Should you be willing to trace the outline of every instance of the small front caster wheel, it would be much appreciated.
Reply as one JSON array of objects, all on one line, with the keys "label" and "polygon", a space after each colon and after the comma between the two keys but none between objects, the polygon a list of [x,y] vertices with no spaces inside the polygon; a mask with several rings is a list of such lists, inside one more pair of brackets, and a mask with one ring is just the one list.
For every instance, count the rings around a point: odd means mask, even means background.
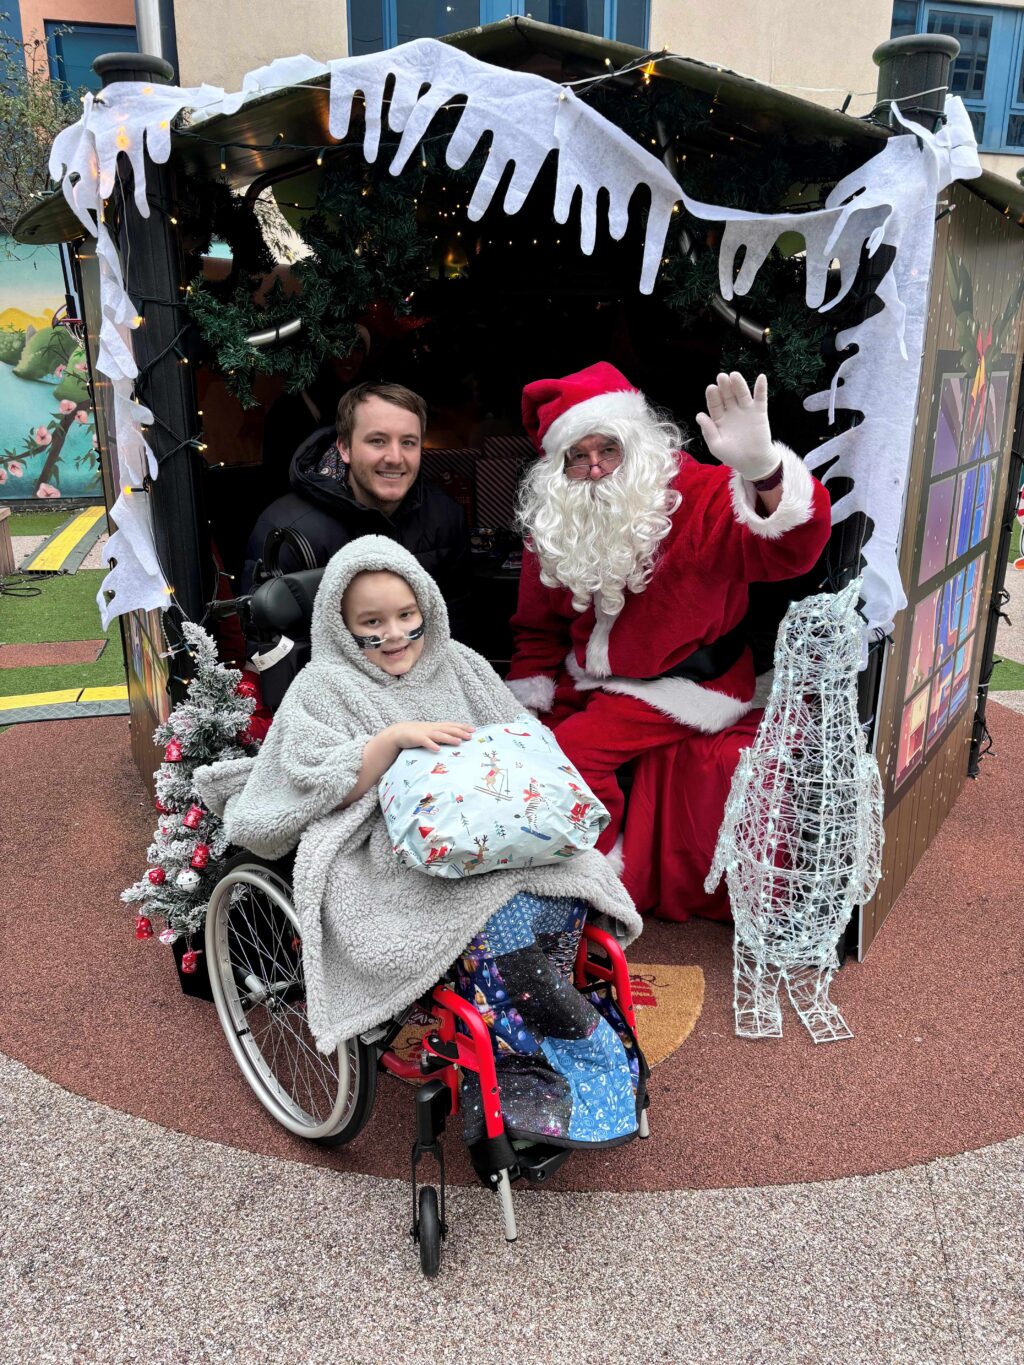
[{"label": "small front caster wheel", "polygon": [[425,1186],[420,1189],[419,1197],[417,1231],[421,1268],[425,1276],[433,1279],[439,1272],[442,1232],[438,1206],[437,1192],[433,1187]]}]

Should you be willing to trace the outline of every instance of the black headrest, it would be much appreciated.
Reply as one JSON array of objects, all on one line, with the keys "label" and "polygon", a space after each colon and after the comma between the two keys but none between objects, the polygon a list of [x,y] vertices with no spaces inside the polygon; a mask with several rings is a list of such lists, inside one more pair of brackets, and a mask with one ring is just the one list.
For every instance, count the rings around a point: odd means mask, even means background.
[{"label": "black headrest", "polygon": [[312,615],[314,599],[324,572],[322,567],[269,578],[255,589],[250,600],[249,608],[253,625],[260,631],[268,631],[296,638],[308,637]]}]

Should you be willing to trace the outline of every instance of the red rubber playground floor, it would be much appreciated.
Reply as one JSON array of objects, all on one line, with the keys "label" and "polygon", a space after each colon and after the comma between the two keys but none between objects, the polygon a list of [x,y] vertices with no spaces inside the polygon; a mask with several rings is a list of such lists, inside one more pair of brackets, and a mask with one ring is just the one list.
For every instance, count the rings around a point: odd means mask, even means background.
[{"label": "red rubber playground floor", "polygon": [[[989,720],[996,745],[928,851],[865,962],[844,965],[832,991],[855,1035],[849,1042],[815,1046],[787,1007],[781,1041],[737,1040],[731,1018],[731,930],[700,920],[681,925],[652,922],[629,954],[635,962],[703,972],[703,1004],[693,1028],[652,1071],[651,1141],[569,1162],[551,1182],[562,1189],[657,1190],[781,1184],[896,1169],[995,1143],[1024,1132],[1024,1041],[1020,759],[1024,751],[1024,716],[993,704]],[[0,955],[0,1049],[70,1091],[169,1128],[258,1153],[372,1175],[407,1175],[413,1119],[410,1089],[382,1076],[374,1116],[351,1146],[330,1152],[295,1140],[266,1117],[237,1072],[211,1005],[182,996],[170,953],[154,939],[139,943],[118,892],[137,877],[153,827],[153,812],[131,760],[124,716],[19,725],[0,735],[0,808],[7,814],[2,885],[3,951]],[[448,1143],[449,1179],[471,1180],[455,1123]]]}]

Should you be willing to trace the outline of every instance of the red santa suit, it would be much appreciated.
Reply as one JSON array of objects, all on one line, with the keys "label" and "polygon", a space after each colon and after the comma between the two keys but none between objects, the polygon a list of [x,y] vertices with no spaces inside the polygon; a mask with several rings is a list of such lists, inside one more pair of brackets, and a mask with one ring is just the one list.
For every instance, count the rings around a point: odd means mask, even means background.
[{"label": "red santa suit", "polygon": [[[727,467],[702,465],[684,453],[672,487],[681,495],[648,585],[639,593],[627,590],[621,612],[609,615],[598,600],[578,613],[568,589],[542,584],[538,559],[527,547],[513,627],[516,647],[507,682],[516,695],[554,725],[559,744],[612,814],[598,847],[611,852],[623,830],[624,798],[614,773],[625,763],[649,753],[651,762],[638,764],[622,855],[624,881],[642,910],[657,905],[666,918],[686,918],[695,911],[723,914],[722,897],[708,898],[703,889],[739,749],[750,745],[757,716],[751,715],[755,682],[752,657],[739,629],[747,611],[749,582],[784,580],[812,569],[831,531],[828,493],[790,449],[774,442],[783,470],[782,499],[771,515],[760,515],[753,486]],[[576,403],[550,399],[530,412],[524,393],[524,418],[544,451],[558,450],[560,418]],[[610,398],[614,411],[644,397],[630,389],[581,400],[597,431]],[[623,380],[610,366],[594,366]],[[566,399],[579,398],[571,384]]]}]

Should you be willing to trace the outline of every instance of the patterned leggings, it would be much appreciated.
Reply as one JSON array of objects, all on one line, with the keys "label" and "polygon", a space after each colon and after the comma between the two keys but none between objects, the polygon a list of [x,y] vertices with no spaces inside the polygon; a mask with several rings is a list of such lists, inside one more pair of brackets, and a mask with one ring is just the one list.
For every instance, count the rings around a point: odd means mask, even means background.
[{"label": "patterned leggings", "polygon": [[[603,994],[582,995],[573,985],[572,970],[588,907],[583,901],[520,893],[495,913],[457,962],[457,991],[476,1006],[491,1033],[505,1128],[511,1137],[570,1146],[620,1142],[637,1129],[636,1096],[639,1068],[636,1043],[611,1000]],[[478,1082],[475,1073],[466,1073],[463,1110],[466,1141],[475,1142],[484,1132]]]}]

